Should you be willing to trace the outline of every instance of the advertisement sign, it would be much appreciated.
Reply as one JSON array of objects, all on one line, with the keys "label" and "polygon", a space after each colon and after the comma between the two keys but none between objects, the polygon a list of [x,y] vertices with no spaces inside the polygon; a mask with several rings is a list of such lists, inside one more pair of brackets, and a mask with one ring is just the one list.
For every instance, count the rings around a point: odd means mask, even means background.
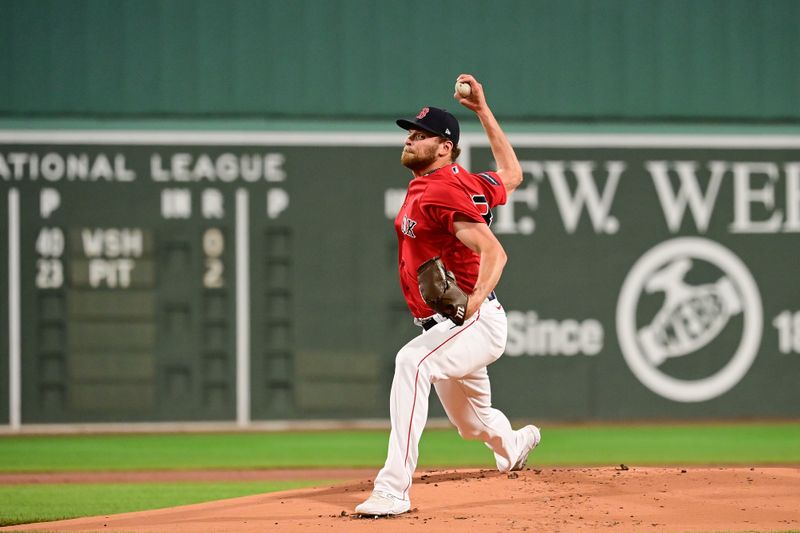
[{"label": "advertisement sign", "polygon": [[[800,370],[800,282],[800,149],[795,138],[672,136],[582,136],[571,137],[519,136],[514,143],[527,179],[508,204],[497,209],[495,229],[511,257],[499,292],[508,311],[510,332],[507,356],[493,367],[496,382],[512,381],[511,391],[502,385],[495,386],[494,399],[536,412],[538,406],[575,418],[696,417],[797,416],[800,397],[791,383]],[[489,148],[475,148],[471,159],[474,167],[492,167]]]}]

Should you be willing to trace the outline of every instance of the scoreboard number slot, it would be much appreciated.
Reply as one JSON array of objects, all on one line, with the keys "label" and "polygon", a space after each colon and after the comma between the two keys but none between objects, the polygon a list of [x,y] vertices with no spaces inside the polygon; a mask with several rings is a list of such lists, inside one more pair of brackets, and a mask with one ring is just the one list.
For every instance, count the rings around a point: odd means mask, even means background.
[{"label": "scoreboard number slot", "polygon": [[224,251],[224,236],[221,230],[217,228],[209,228],[204,232],[202,241],[203,249],[205,256],[205,271],[203,279],[203,284],[205,288],[221,288],[225,286],[224,275],[224,265],[221,257]]}]

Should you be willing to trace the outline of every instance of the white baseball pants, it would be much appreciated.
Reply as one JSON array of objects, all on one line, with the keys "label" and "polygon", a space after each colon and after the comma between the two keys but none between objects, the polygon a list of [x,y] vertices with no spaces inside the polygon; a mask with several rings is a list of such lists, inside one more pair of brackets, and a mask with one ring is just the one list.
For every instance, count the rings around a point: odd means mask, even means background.
[{"label": "white baseball pants", "polygon": [[508,471],[518,457],[524,442],[503,413],[491,407],[491,389],[486,367],[500,357],[505,348],[507,336],[507,319],[502,307],[496,299],[485,301],[476,313],[459,328],[448,320],[438,324],[406,344],[397,354],[390,398],[391,431],[386,463],[375,479],[375,490],[385,491],[401,499],[409,499],[409,493],[418,457],[418,445],[427,420],[430,389],[433,384],[449,419],[465,439],[481,439],[494,453],[499,471]]}]

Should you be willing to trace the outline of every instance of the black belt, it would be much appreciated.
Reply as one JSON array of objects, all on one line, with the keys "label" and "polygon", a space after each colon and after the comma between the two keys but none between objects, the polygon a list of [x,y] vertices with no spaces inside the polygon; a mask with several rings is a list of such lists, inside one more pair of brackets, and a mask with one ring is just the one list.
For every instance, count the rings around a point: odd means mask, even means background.
[{"label": "black belt", "polygon": [[[435,317],[431,317],[421,322],[420,323],[421,327],[426,331],[432,328],[437,325],[441,321],[437,321]],[[496,299],[496,295],[493,290],[487,297],[487,301],[492,301]]]}]

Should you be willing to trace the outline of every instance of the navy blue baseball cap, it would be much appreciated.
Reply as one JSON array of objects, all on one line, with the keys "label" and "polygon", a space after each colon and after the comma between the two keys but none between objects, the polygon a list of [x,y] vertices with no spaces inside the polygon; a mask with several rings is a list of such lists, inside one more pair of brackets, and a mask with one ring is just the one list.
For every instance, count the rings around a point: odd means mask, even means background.
[{"label": "navy blue baseball cap", "polygon": [[406,130],[415,129],[423,130],[451,140],[456,147],[459,141],[460,131],[458,120],[450,113],[446,110],[434,107],[424,107],[413,120],[399,119],[396,122],[398,126]]}]

